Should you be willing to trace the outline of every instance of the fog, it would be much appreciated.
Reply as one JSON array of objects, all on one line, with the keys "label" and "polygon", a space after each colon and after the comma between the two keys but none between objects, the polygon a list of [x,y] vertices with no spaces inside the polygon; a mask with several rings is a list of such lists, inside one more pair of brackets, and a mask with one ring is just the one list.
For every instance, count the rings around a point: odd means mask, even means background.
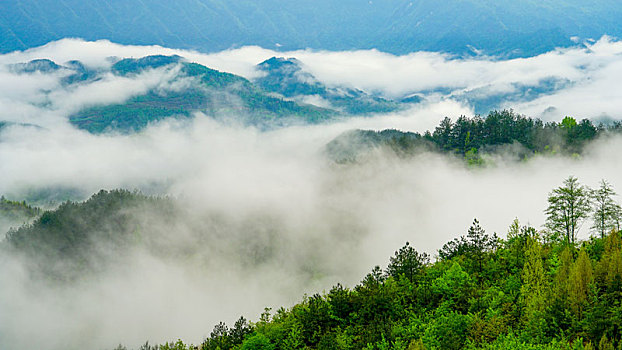
[{"label": "fog", "polygon": [[[19,259],[2,255],[0,267],[0,349],[45,349],[114,348],[119,342],[134,348],[147,340],[154,343],[180,338],[199,344],[219,320],[231,324],[241,315],[256,321],[264,307],[289,307],[307,294],[329,290],[337,281],[352,288],[375,265],[387,266],[388,258],[408,240],[417,250],[433,254],[447,241],[464,234],[475,217],[487,232],[503,236],[513,219],[542,228],[547,194],[571,174],[593,187],[603,178],[619,188],[622,184],[622,155],[612,151],[622,148],[622,138],[611,138],[592,144],[581,158],[538,157],[523,163],[501,156],[488,168],[467,168],[462,161],[430,153],[405,159],[379,148],[354,164],[333,164],[323,153],[324,145],[342,132],[356,128],[381,130],[387,128],[422,132],[432,128],[445,116],[471,115],[472,105],[449,94],[431,93],[427,101],[406,111],[310,126],[299,126],[262,132],[254,128],[222,124],[200,113],[190,120],[168,120],[131,135],[94,135],[72,128],[66,116],[84,106],[121,101],[151,89],[170,85],[176,68],[152,70],[128,79],[107,74],[103,79],[74,87],[61,86],[65,71],[16,75],[5,67],[0,72],[0,120],[38,125],[12,125],[0,130],[0,193],[18,200],[37,190],[73,189],[85,198],[101,189],[128,188],[172,197],[184,210],[171,230],[164,232],[151,212],[134,213],[145,221],[144,233],[182,247],[206,247],[192,258],[164,258],[140,247],[121,257],[110,251],[112,263],[97,275],[67,286],[54,286],[33,279]],[[417,53],[398,57],[374,51],[328,53],[307,51],[287,53],[300,59],[311,72],[327,84],[345,84],[391,96],[446,87],[456,91],[489,85],[495,91],[519,81],[529,85],[552,76],[570,81],[566,88],[514,107],[519,112],[536,114],[553,105],[561,114],[572,100],[582,116],[619,115],[621,109],[614,102],[599,104],[599,89],[609,89],[604,98],[616,97],[610,86],[619,70],[620,43],[605,38],[596,43],[525,59],[501,61],[486,57],[461,60],[434,53]],[[153,47],[121,46],[104,41],[88,42],[69,38],[37,49],[0,56],[0,65],[47,57],[60,64],[75,58],[99,70],[110,66],[109,56],[140,57],[149,54],[177,54],[210,67],[254,77],[254,65],[276,53],[255,46],[211,55]],[[584,240],[590,235],[588,222],[578,236]],[[194,239],[208,236],[208,244]],[[590,103],[578,105],[583,97]]]}]

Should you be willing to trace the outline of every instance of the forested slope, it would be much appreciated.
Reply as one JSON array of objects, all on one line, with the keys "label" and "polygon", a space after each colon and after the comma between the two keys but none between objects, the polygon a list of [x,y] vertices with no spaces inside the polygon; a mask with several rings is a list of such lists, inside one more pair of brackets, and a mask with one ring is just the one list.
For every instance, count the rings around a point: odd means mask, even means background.
[{"label": "forested slope", "polygon": [[[464,235],[444,245],[434,257],[419,252],[408,242],[391,257],[386,268],[375,267],[359,284],[351,288],[337,284],[327,292],[304,297],[302,302],[290,308],[266,309],[258,321],[249,324],[242,318],[230,329],[223,323],[216,325],[211,335],[197,348],[210,349],[621,349],[622,342],[622,239],[618,224],[622,217],[619,204],[609,201],[613,214],[606,215],[605,226],[598,227],[599,215],[603,214],[602,198],[611,199],[612,191],[602,197],[611,188],[605,180],[598,189],[591,191],[572,177],[550,193],[546,228],[542,230],[514,221],[509,227],[506,239],[485,233],[476,218]],[[592,202],[573,220],[583,221],[592,215],[597,233],[588,240],[579,242],[563,233],[575,230],[572,223],[561,223],[556,215],[584,199]],[[182,340],[157,347],[146,345],[140,349],[187,349]]]},{"label": "forested slope", "polygon": [[379,131],[367,130],[354,130],[343,133],[327,144],[325,150],[329,157],[339,163],[355,161],[374,149],[388,149],[402,158],[426,152],[435,152],[454,155],[474,165],[484,164],[487,158],[493,155],[511,156],[518,160],[527,159],[536,155],[551,155],[580,156],[587,145],[598,138],[619,133],[621,129],[621,123],[602,124],[594,125],[588,118],[578,121],[571,117],[566,117],[559,122],[547,122],[518,114],[511,110],[493,111],[484,117],[477,115],[473,117],[461,116],[454,121],[447,117],[443,119],[435,129],[424,133],[406,132],[391,129]]},{"label": "forested slope", "polygon": [[[485,232],[477,220],[459,237],[447,243],[432,256],[416,250],[416,242],[406,244],[391,257],[386,268],[376,267],[353,288],[337,284],[324,293],[303,297],[301,302],[289,308],[267,309],[255,323],[241,318],[230,328],[220,322],[198,349],[543,349],[619,349],[622,337],[622,241],[620,230],[622,209],[614,199],[615,191],[605,179],[597,189],[590,189],[571,176],[549,193],[544,229],[512,222],[504,238]],[[141,223],[127,213],[148,210],[165,230],[177,210],[170,199],[149,197],[126,191],[102,191],[83,203],[66,203],[57,209],[45,213],[31,225],[10,232],[2,248],[32,261],[31,268],[41,276],[71,283],[71,277],[94,273],[111,258],[95,248],[95,244],[113,249],[118,253],[133,246],[149,244],[151,237],[141,234]],[[591,222],[593,235],[587,240],[576,240],[577,228]],[[141,349],[190,349],[181,341],[159,346],[144,345]],[[171,249],[162,244],[160,254],[171,254]],[[184,250],[173,252],[176,256],[193,253]]]}]

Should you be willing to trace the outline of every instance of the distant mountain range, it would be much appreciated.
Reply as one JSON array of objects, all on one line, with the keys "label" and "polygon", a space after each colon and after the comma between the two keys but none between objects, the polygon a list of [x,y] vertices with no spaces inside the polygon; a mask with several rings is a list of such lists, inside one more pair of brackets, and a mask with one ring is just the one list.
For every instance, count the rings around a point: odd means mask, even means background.
[{"label": "distant mountain range", "polygon": [[401,0],[301,0],[293,1],[271,0],[181,0],[177,1],[149,0],[112,1],[108,0],[13,0],[0,2],[0,53],[40,46],[51,41],[67,37],[79,37],[89,40],[105,39],[124,44],[155,44],[171,47],[197,49],[201,51],[215,51],[247,45],[258,45],[268,48],[286,50],[305,48],[333,50],[375,49],[397,54],[421,50],[440,51],[464,55],[481,53],[509,57],[528,56],[548,51],[555,47],[572,45],[574,41],[600,37],[605,34],[621,37],[622,2],[614,0]]},{"label": "distant mountain range", "polygon": [[[304,103],[317,103],[322,104],[328,108],[335,109],[343,113],[354,115],[374,113],[385,113],[395,111],[401,107],[399,103],[375,96],[370,95],[360,90],[341,86],[333,87],[328,87],[319,81],[311,74],[303,70],[300,62],[294,58],[289,59],[273,57],[259,64],[258,69],[266,74],[256,80],[256,84],[265,90],[277,93],[286,98],[291,98]],[[408,102],[420,102],[420,100]]]},{"label": "distant mountain range", "polygon": [[[136,59],[132,58],[120,59],[109,70],[99,71],[90,69],[77,60],[61,64],[45,59],[9,65],[9,70],[17,74],[52,74],[63,69],[61,84],[69,90],[80,84],[90,84],[111,73],[116,76],[130,78],[154,69],[168,70],[171,74],[166,83],[120,103],[97,105],[84,108],[67,117],[74,126],[95,133],[112,131],[125,133],[138,131],[150,124],[169,117],[188,118],[199,112],[218,119],[265,129],[298,124],[316,123],[350,115],[361,115],[390,112],[405,108],[408,104],[389,100],[368,94],[360,90],[344,87],[327,87],[310,74],[302,70],[300,63],[296,59],[272,58],[257,65],[266,74],[254,82],[240,76],[214,70],[199,64],[190,62],[179,56],[154,55]],[[9,124],[0,120],[0,129]]]},{"label": "distant mountain range", "polygon": [[124,59],[112,65],[112,71],[115,75],[130,76],[138,74],[148,69],[155,69],[168,66],[172,68],[178,66],[179,71],[170,83],[188,78],[191,84],[186,84],[181,88],[161,88],[150,90],[146,94],[133,97],[124,103],[91,107],[70,116],[71,123],[80,128],[96,133],[112,130],[126,132],[139,130],[151,123],[169,117],[190,117],[195,112],[201,112],[216,118],[235,118],[234,122],[266,128],[305,123],[313,123],[329,119],[337,115],[336,111],[307,104],[302,104],[275,96],[263,90],[245,78],[232,74],[217,71],[196,63],[190,63],[178,56],[148,56],[140,59]]}]

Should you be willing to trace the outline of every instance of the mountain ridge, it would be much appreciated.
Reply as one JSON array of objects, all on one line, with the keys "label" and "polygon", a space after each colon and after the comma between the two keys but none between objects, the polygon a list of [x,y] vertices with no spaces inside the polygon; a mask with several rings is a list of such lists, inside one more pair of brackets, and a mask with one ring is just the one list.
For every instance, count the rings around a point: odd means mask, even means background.
[{"label": "mountain ridge", "polygon": [[379,2],[351,0],[336,2],[328,0],[315,1],[307,0],[285,3],[275,0],[227,2],[223,0],[184,0],[175,2],[130,0],[122,2],[65,0],[61,2],[20,0],[0,2],[0,53],[27,49],[67,37],[79,37],[89,40],[108,39],[122,44],[157,45],[211,52],[249,45],[255,45],[284,51],[307,48],[329,50],[375,49],[396,54],[403,54],[415,51],[440,51],[463,55],[480,54],[519,57],[529,56],[572,45],[578,40],[597,39],[604,35],[622,36],[622,29],[616,23],[622,16],[622,4],[613,0],[563,1],[530,1],[453,0],[442,2],[427,0],[395,0]]}]

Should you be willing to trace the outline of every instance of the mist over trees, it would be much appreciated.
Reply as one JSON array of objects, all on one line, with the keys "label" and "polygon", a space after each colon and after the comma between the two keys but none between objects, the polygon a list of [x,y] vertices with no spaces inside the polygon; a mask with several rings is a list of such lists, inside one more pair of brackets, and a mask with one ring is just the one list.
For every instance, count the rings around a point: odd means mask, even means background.
[{"label": "mist over trees", "polygon": [[601,137],[618,134],[622,125],[618,122],[594,125],[588,118],[578,122],[572,117],[567,116],[558,123],[553,121],[547,122],[537,118],[531,118],[517,113],[512,110],[495,110],[484,116],[477,115],[472,117],[460,116],[454,121],[447,116],[433,129],[423,133],[407,132],[391,129],[378,131],[366,130],[354,130],[343,133],[326,145],[326,151],[330,158],[340,163],[355,161],[369,150],[382,147],[390,150],[399,156],[406,157],[430,151],[454,155],[464,159],[468,164],[476,166],[485,165],[488,157],[497,155],[513,157],[518,160],[528,159],[537,155],[551,155],[580,156],[589,144]]},{"label": "mist over trees", "polygon": [[[303,297],[302,301],[290,308],[266,309],[258,321],[249,322],[241,316],[230,329],[223,321],[217,324],[203,343],[195,347],[204,350],[227,349],[500,349],[608,349],[620,346],[622,338],[622,236],[616,225],[621,217],[613,186],[603,179],[594,191],[571,175],[548,195],[547,222],[542,230],[513,220],[504,238],[486,232],[476,218],[464,234],[441,247],[432,258],[408,242],[390,257],[386,269],[377,266],[352,289],[338,283],[327,292]],[[138,209],[153,213],[165,221],[174,217],[178,207],[172,199],[150,197],[134,192],[118,190],[99,192],[83,203],[65,203],[55,210],[45,212],[31,224],[9,232],[2,248],[40,263],[30,266],[41,276],[58,280],[60,270],[50,269],[54,261],[64,260],[65,281],[72,283],[69,275],[98,273],[88,261],[105,264],[105,256],[93,261],[86,257],[96,252],[89,244],[107,242],[117,247],[150,244],[150,237],[141,235],[140,222],[125,214]],[[162,345],[144,345],[139,349],[182,350],[195,348],[180,340]],[[591,218],[594,224],[591,238],[582,241],[575,239],[582,222]],[[607,231],[603,234],[603,222],[607,223]],[[161,253],[169,250],[162,246]]]},{"label": "mist over trees", "polygon": [[[230,331],[223,323],[216,325],[210,336],[195,348],[207,350],[222,349],[530,349],[617,349],[621,341],[622,247],[620,232],[613,229],[603,237],[592,236],[589,240],[578,243],[569,242],[563,237],[551,240],[531,226],[521,226],[517,219],[511,225],[506,239],[486,235],[475,219],[473,226],[457,241],[466,247],[460,253],[446,254],[447,246],[440,250],[436,260],[431,262],[407,243],[391,257],[387,269],[375,267],[360,283],[351,289],[338,284],[326,293],[303,297],[303,301],[288,309],[266,310],[258,321],[247,324],[242,317]],[[181,340],[148,349],[193,349]]]},{"label": "mist over trees", "polygon": [[622,39],[622,3],[618,0],[300,0],[56,1],[0,0],[0,350],[112,349],[119,350],[374,350],[471,349],[622,350],[622,209],[617,192],[622,178]]}]

